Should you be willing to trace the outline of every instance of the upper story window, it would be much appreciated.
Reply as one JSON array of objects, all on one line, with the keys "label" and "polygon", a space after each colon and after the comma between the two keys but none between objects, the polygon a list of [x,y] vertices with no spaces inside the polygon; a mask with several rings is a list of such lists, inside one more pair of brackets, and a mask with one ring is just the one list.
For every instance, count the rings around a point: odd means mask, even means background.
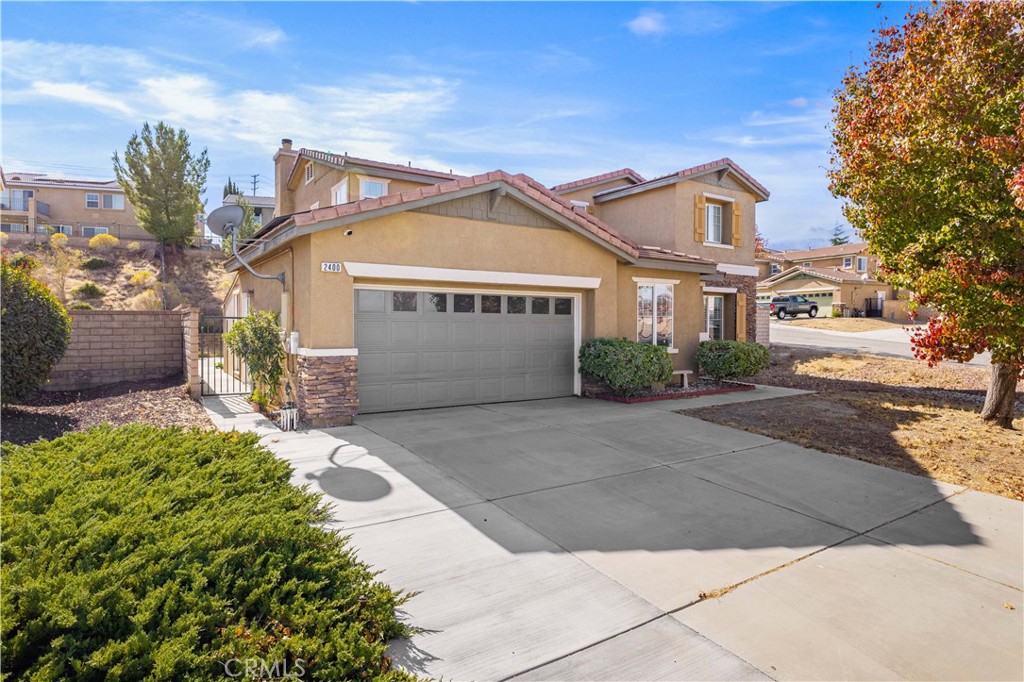
[{"label": "upper story window", "polygon": [[856,268],[858,272],[867,272],[867,258],[860,255],[857,259],[857,268]]},{"label": "upper story window", "polygon": [[123,210],[125,206],[124,196],[120,194],[112,194],[86,193],[85,198],[85,202],[86,208],[97,209],[101,208],[107,210]]},{"label": "upper story window", "polygon": [[853,267],[853,257],[844,257],[843,260],[843,268],[848,269]]},{"label": "upper story window", "polygon": [[124,196],[120,194],[102,194],[102,208],[110,210],[123,210],[125,205],[124,200]]},{"label": "upper story window", "polygon": [[674,292],[674,286],[670,283],[641,282],[637,283],[637,341],[641,343],[649,343],[668,348],[673,348]]},{"label": "upper story window", "polygon": [[809,261],[806,261],[801,264],[804,267],[811,267],[812,265],[813,264]]},{"label": "upper story window", "polygon": [[706,213],[705,242],[723,244],[722,225],[723,208],[721,205],[708,203]]},{"label": "upper story window", "polygon": [[771,263],[770,266],[770,274],[772,275],[779,274],[782,270],[781,265],[777,263]]},{"label": "upper story window", "polygon": [[339,205],[349,203],[348,192],[348,179],[346,178],[332,188],[332,200],[335,205]]},{"label": "upper story window", "polygon": [[6,190],[0,193],[0,207],[8,210],[21,211],[29,211],[29,199],[34,197],[34,190],[16,190]]},{"label": "upper story window", "polygon": [[310,183],[314,178],[314,168],[312,162],[308,162],[305,167],[305,173],[304,177],[305,179],[305,184]]},{"label": "upper story window", "polygon": [[360,179],[360,199],[378,198],[387,194],[387,188],[388,182],[384,180],[372,179]]}]

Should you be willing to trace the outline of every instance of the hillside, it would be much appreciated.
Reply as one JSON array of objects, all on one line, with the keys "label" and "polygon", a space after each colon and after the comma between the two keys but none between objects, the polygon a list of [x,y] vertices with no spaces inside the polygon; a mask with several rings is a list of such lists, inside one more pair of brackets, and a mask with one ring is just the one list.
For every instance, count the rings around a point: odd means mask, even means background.
[{"label": "hillside", "polygon": [[[65,305],[70,308],[87,308],[114,310],[160,309],[162,304],[159,280],[160,260],[155,244],[132,242],[102,252],[88,248],[77,249],[80,253],[79,263],[68,271],[64,287]],[[166,255],[168,285],[165,289],[168,309],[185,302],[207,313],[217,313],[231,278],[223,269],[223,255],[222,251],[191,248],[174,250],[169,247]],[[5,244],[4,250],[10,258],[23,254],[34,257],[40,264],[33,275],[45,283],[57,296],[61,297],[59,282],[51,249],[41,244]]]}]

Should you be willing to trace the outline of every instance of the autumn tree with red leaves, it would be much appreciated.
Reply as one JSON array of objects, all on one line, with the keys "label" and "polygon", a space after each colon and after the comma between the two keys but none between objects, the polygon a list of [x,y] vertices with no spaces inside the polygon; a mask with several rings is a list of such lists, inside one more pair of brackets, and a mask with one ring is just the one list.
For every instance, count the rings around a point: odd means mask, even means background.
[{"label": "autumn tree with red leaves", "polygon": [[914,305],[928,305],[939,313],[913,337],[915,355],[933,365],[944,359],[966,361],[987,350],[992,354],[993,372],[981,417],[1012,429],[1018,379],[1024,376],[1024,54],[1024,0],[1005,2],[949,2],[909,12],[903,26],[882,28],[863,69],[851,69],[837,93],[832,132],[833,153],[830,190],[846,200],[845,215],[872,248],[889,283],[912,291]]}]

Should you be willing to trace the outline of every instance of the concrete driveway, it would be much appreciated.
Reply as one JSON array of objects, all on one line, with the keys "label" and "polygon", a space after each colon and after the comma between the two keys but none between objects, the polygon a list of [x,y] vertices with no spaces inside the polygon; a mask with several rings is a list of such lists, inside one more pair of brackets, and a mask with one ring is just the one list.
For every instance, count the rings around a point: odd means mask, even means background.
[{"label": "concrete driveway", "polygon": [[[423,631],[393,647],[396,662],[423,675],[461,680],[897,679],[1021,679],[1022,660],[1022,504],[773,440],[671,413],[688,404],[679,400],[633,406],[570,398],[553,400],[362,416],[356,426],[264,437],[264,442],[295,467],[294,481],[322,491],[362,559],[384,572],[380,578],[397,588],[420,593],[405,606],[407,620]],[[768,398],[778,389],[716,397],[728,401]]]}]

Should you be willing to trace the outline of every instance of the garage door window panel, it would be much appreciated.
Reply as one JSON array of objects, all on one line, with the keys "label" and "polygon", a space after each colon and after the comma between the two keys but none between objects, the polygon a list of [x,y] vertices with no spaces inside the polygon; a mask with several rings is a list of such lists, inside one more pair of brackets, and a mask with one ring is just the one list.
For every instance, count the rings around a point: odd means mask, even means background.
[{"label": "garage door window panel", "polygon": [[448,309],[448,298],[447,294],[441,293],[427,293],[425,296],[425,311],[428,312],[445,313]]},{"label": "garage door window panel", "polygon": [[490,314],[501,314],[501,296],[495,295],[481,295],[481,313]]},{"label": "garage door window panel", "polygon": [[545,297],[543,298],[534,297],[531,301],[531,313],[534,315],[548,315],[550,312],[550,299]]},{"label": "garage door window panel", "polygon": [[509,296],[507,300],[507,310],[508,314],[513,314],[518,315],[527,313],[526,297],[518,296]]},{"label": "garage door window panel", "polygon": [[417,312],[418,293],[414,292],[409,292],[397,291],[392,293],[392,303],[394,312]]},{"label": "garage door window panel", "polygon": [[459,313],[475,313],[475,295],[460,294],[454,294],[454,312]]},{"label": "garage door window panel", "polygon": [[555,300],[554,315],[572,315],[572,299],[568,298],[556,298]]}]

